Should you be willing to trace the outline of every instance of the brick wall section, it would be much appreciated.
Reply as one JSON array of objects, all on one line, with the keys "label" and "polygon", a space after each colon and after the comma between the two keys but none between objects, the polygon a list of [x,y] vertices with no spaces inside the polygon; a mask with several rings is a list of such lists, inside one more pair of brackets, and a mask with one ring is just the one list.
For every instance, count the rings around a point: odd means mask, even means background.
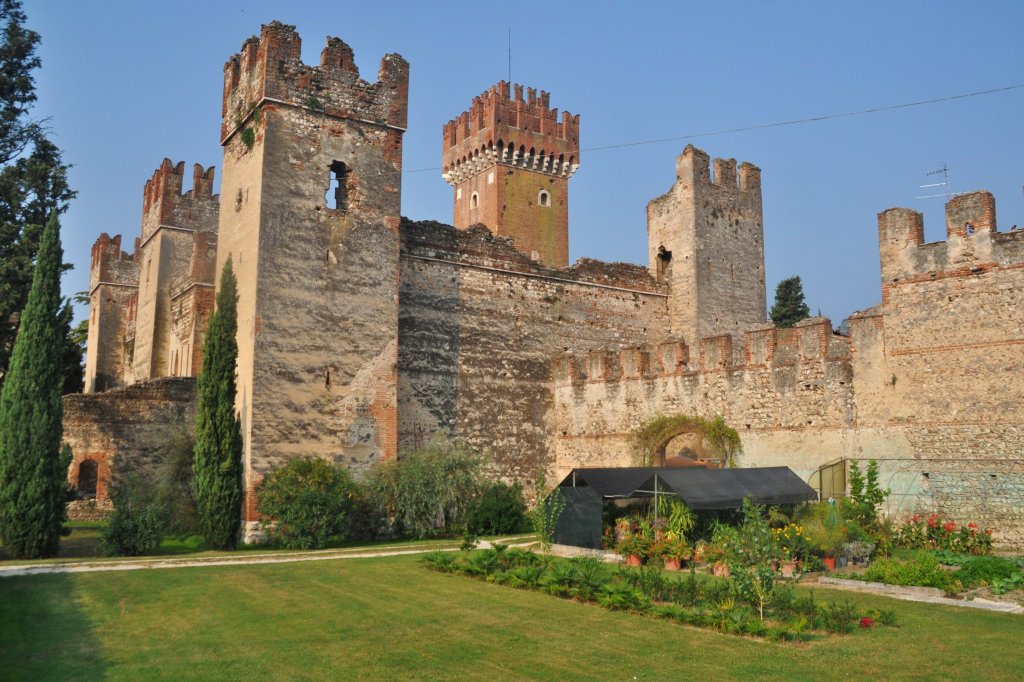
[{"label": "brick wall section", "polygon": [[[224,152],[223,197],[218,248],[218,271],[230,255],[239,279],[239,406],[245,443],[247,487],[255,485],[263,474],[292,457],[315,455],[331,459],[357,470],[397,454],[398,238],[401,172],[401,139],[406,123],[409,66],[398,54],[383,57],[376,84],[361,80],[348,45],[329,37],[318,67],[302,64],[300,40],[293,27],[275,22],[266,26],[226,63],[222,133]],[[325,198],[334,164],[345,164],[347,205],[332,209]]]},{"label": "brick wall section", "polygon": [[670,333],[684,339],[692,347],[696,347],[700,339],[730,333],[738,343],[743,331],[766,321],[766,298],[764,272],[764,246],[760,170],[749,163],[740,164],[738,178],[735,160],[715,159],[713,178],[708,155],[690,144],[676,160],[676,180],[670,191],[648,203],[649,268],[653,274],[670,284]]},{"label": "brick wall section", "polygon": [[[527,87],[525,99],[523,86],[501,81],[473,100],[470,109],[443,126],[443,176],[454,188],[454,226],[466,228],[479,223],[486,225],[497,235],[511,237],[519,250],[550,267],[568,266],[568,179],[580,165],[579,118],[563,111],[560,123],[557,109],[550,109],[550,94]],[[547,192],[546,204],[541,201],[541,192]]]},{"label": "brick wall section", "polygon": [[654,281],[642,266],[584,260],[565,270],[545,267],[514,248],[511,238],[495,236],[481,225],[464,231],[440,223],[403,221],[399,342],[399,435],[401,448],[422,446],[437,432],[448,432],[485,454],[496,473],[511,480],[531,481],[552,463],[553,397],[550,389],[551,353],[579,353],[595,348],[628,346],[663,331],[666,321],[666,287]]},{"label": "brick wall section", "polygon": [[103,232],[92,247],[90,278],[90,305],[84,389],[85,393],[93,393],[122,385],[122,377],[131,370],[130,352],[126,352],[124,339],[127,332],[128,318],[138,290],[139,276],[138,265],[127,252],[122,251],[120,234],[113,237]]},{"label": "brick wall section", "polygon": [[70,394],[63,397],[64,421],[64,440],[72,447],[73,459],[69,472],[70,482],[75,485],[82,460],[91,459],[99,464],[97,501],[106,500],[110,473],[126,474],[151,470],[154,465],[154,455],[172,432],[192,429],[195,416],[196,383],[194,378],[164,378],[94,394]]}]

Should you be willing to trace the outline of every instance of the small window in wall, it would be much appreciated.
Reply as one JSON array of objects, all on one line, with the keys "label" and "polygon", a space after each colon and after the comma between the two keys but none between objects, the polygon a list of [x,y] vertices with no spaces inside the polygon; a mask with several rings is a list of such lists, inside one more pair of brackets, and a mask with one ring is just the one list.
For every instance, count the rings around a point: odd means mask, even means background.
[{"label": "small window in wall", "polygon": [[471,196],[470,201],[470,208],[477,208],[479,205],[479,198],[478,193],[474,192]]},{"label": "small window in wall", "polygon": [[543,206],[545,207],[550,206],[550,194],[545,190],[541,190],[538,195],[538,198],[537,202],[539,206]]},{"label": "small window in wall", "polygon": [[334,210],[347,211],[349,207],[349,183],[351,175],[351,171],[344,163],[337,161],[333,161],[330,167],[330,175],[329,186],[325,198],[327,208]]},{"label": "small window in wall", "polygon": [[98,471],[98,465],[96,461],[92,460],[84,460],[79,464],[77,491],[79,498],[95,498],[97,493]]}]

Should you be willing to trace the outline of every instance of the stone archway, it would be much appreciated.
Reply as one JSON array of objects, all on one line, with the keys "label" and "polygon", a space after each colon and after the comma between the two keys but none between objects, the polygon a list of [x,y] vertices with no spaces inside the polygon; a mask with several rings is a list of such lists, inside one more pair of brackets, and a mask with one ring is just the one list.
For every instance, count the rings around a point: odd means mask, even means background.
[{"label": "stone archway", "polygon": [[687,459],[694,461],[711,459],[718,460],[719,466],[732,466],[736,455],[743,451],[737,432],[726,424],[721,417],[717,416],[710,420],[698,416],[680,415],[669,416],[658,415],[647,421],[631,433],[630,442],[636,463],[641,466],[664,466],[674,456],[683,455],[683,459],[675,458],[678,464],[687,465]]}]

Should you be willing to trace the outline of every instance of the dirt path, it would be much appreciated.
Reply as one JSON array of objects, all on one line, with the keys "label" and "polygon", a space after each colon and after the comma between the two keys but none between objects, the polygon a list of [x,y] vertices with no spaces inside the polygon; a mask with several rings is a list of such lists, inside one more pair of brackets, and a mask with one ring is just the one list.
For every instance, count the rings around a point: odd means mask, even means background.
[{"label": "dirt path", "polygon": [[[397,545],[375,549],[358,548],[290,553],[250,553],[204,557],[150,558],[114,561],[87,561],[56,564],[27,564],[0,566],[0,578],[16,576],[90,572],[185,568],[190,567],[272,564],[368,558],[423,554],[440,549],[446,551],[456,551],[455,546],[425,546],[413,547]],[[481,541],[477,547],[486,548],[491,547],[491,542]],[[533,543],[521,543],[512,546],[528,546]]]}]

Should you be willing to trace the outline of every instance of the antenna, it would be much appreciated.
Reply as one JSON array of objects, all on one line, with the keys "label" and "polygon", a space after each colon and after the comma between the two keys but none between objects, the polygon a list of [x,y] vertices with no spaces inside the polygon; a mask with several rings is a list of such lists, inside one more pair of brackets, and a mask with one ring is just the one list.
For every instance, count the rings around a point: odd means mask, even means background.
[{"label": "antenna", "polygon": [[949,175],[949,170],[948,165],[944,162],[940,162],[939,166],[935,170],[927,172],[926,175],[932,177],[942,175],[943,182],[931,183],[918,186],[924,188],[945,187],[945,193],[924,195],[916,197],[918,199],[930,198],[944,196],[945,195],[947,202],[953,194],[951,187],[951,181]]},{"label": "antenna", "polygon": [[512,62],[511,39],[511,28],[509,25],[508,30],[508,82],[511,87],[512,79],[511,74]]}]

